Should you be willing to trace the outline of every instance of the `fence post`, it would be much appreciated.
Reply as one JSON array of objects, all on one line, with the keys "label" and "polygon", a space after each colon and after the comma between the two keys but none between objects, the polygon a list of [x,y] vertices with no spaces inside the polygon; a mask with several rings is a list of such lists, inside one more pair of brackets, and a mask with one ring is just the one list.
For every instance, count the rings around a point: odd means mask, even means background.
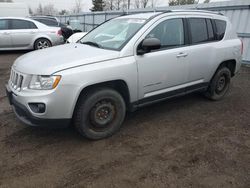
[{"label": "fence post", "polygon": [[107,12],[105,10],[105,22],[107,19]]},{"label": "fence post", "polygon": [[93,12],[92,16],[93,14],[93,24],[92,27],[93,25],[92,29],[94,29],[95,25],[95,14]]},{"label": "fence post", "polygon": [[84,24],[83,22],[84,26],[83,24],[84,28],[83,29],[85,33],[86,31],[86,18],[85,17],[87,16],[83,15],[84,19],[83,18]]}]

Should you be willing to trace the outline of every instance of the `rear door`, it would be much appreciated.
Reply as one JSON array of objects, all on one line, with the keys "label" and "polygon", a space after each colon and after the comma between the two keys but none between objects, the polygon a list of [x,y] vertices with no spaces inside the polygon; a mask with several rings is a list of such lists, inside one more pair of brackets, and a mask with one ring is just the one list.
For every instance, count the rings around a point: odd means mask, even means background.
[{"label": "rear door", "polygon": [[25,20],[17,19],[12,19],[10,23],[11,32],[10,33],[12,39],[13,47],[27,47],[33,44],[33,39],[36,35],[38,31],[38,29],[36,25],[33,22]]},{"label": "rear door", "polygon": [[[190,43],[190,45],[188,50],[189,58],[189,64],[188,71],[189,69],[188,78],[188,82],[190,83],[194,83],[191,85],[196,85],[199,87],[207,84],[210,73],[211,66],[213,65],[212,61],[214,60],[215,48],[213,48],[215,40],[215,36],[213,30],[213,25],[211,19],[207,18],[197,17],[187,17],[189,33]],[[191,88],[194,89],[196,88]]]},{"label": "rear door", "polygon": [[9,20],[7,19],[0,19],[0,48],[10,48],[12,47],[12,43],[10,34],[9,25]]}]

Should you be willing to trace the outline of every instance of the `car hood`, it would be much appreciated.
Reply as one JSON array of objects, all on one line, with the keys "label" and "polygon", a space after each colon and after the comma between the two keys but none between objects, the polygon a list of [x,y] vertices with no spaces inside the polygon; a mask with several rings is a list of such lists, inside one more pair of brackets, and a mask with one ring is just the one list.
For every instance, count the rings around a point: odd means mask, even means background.
[{"label": "car hood", "polygon": [[120,53],[118,51],[108,50],[103,49],[87,45],[81,44],[67,44],[58,46],[36,51],[31,52],[24,55],[18,58],[13,65],[14,69],[20,72],[27,74],[46,75],[50,75],[61,70],[67,69],[72,67],[79,66],[105,61],[119,57]]}]

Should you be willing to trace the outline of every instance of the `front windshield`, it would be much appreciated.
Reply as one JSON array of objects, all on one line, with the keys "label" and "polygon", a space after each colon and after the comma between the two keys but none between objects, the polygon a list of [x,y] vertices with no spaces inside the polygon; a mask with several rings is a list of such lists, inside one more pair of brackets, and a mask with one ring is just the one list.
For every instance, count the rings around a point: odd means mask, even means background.
[{"label": "front windshield", "polygon": [[107,22],[101,25],[92,31],[82,38],[79,42],[83,44],[88,44],[105,49],[118,50],[124,46],[128,41],[140,28],[144,23],[147,20],[143,19],[127,18],[124,18],[120,19],[114,19]]}]

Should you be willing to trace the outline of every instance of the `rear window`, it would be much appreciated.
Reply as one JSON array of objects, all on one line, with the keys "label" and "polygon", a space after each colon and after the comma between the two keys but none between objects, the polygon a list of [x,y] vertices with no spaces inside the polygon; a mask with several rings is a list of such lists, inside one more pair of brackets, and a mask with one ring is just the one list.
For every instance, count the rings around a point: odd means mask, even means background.
[{"label": "rear window", "polygon": [[202,18],[189,18],[189,22],[191,37],[193,45],[194,44],[205,42],[209,40],[208,37],[208,32],[206,23],[206,19]]},{"label": "rear window", "polygon": [[7,30],[8,28],[8,20],[0,20],[0,30]]},{"label": "rear window", "polygon": [[40,22],[48,26],[58,26],[58,23],[56,21],[49,19],[35,19],[35,20]]},{"label": "rear window", "polygon": [[25,20],[11,20],[11,29],[35,29],[37,28],[35,24],[32,22]]},{"label": "rear window", "polygon": [[226,21],[220,20],[213,20],[215,21],[216,29],[216,36],[217,40],[222,40],[224,38],[226,27]]}]

